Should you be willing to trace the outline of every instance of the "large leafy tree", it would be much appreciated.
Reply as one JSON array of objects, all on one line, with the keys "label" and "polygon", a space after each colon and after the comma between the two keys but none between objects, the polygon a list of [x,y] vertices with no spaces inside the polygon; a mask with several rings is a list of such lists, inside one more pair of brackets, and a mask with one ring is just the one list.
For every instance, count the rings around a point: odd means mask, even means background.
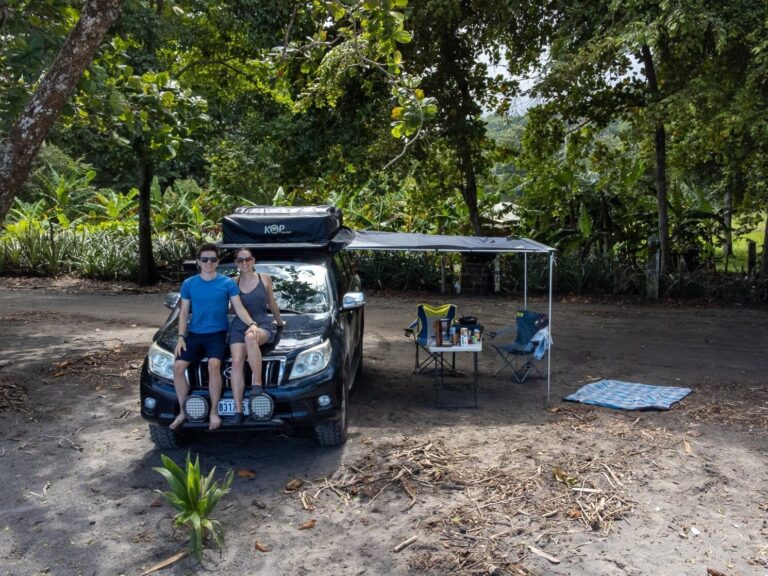
[{"label": "large leafy tree", "polygon": [[173,37],[174,12],[159,5],[152,11],[148,5],[134,5],[128,10],[114,38],[95,61],[71,104],[63,126],[71,133],[71,145],[83,150],[89,141],[93,163],[108,166],[118,174],[120,188],[138,188],[139,282],[143,286],[158,281],[152,246],[151,207],[151,188],[156,177],[163,184],[173,180],[177,166],[173,163],[178,157],[199,152],[190,138],[201,125],[207,121],[205,100],[179,85],[172,77],[173,65],[172,49],[163,48]]},{"label": "large leafy tree", "polygon": [[[765,20],[765,3],[748,2],[724,3],[706,0],[687,2],[657,2],[634,0],[630,2],[601,2],[586,4],[567,4],[558,9],[541,80],[534,91],[548,101],[542,108],[550,114],[564,119],[569,130],[574,130],[587,122],[599,129],[621,119],[630,121],[648,153],[648,165],[654,167],[653,183],[656,199],[656,227],[659,240],[662,265],[666,269],[671,263],[670,213],[669,179],[672,175],[676,189],[691,182],[682,160],[688,158],[680,147],[686,136],[698,132],[694,139],[703,142],[710,122],[723,112],[716,102],[725,102],[744,89],[745,70],[750,60],[750,43],[756,30]],[[728,164],[733,180],[725,189],[734,192],[739,180],[734,168],[744,160],[720,156],[719,170]],[[738,122],[725,122],[734,128],[746,114],[731,109]],[[670,145],[674,159],[680,159],[682,163],[670,166]],[[716,139],[714,144],[727,141],[727,137]]]},{"label": "large leafy tree", "polygon": [[[521,69],[530,66],[538,55],[546,38],[549,2],[531,2],[524,0],[509,2],[454,0],[428,0],[413,4],[408,13],[414,40],[404,51],[405,61],[423,76],[422,86],[425,92],[437,100],[438,116],[430,131],[430,140],[424,142],[423,156],[429,155],[431,149],[449,157],[451,161],[442,167],[450,171],[437,178],[447,184],[434,200],[438,205],[448,190],[458,191],[467,209],[469,231],[478,235],[483,234],[479,201],[479,181],[490,170],[489,153],[491,146],[482,117],[488,110],[506,106],[518,91],[518,83],[505,74],[490,74],[488,63],[499,63],[505,51]],[[443,143],[435,147],[434,138]]]},{"label": "large leafy tree", "polygon": [[[0,144],[0,219],[4,218],[15,196],[27,177],[37,152],[81,78],[84,71],[91,62],[108,30],[119,16],[122,0],[89,0],[86,4],[53,63],[40,81],[33,95],[7,132],[3,134],[3,140]],[[21,17],[32,17],[28,13]]]},{"label": "large leafy tree", "polygon": [[[322,158],[338,158],[336,174],[355,174],[355,170],[345,158],[344,150],[356,149],[351,130],[343,131],[347,141],[334,139],[328,124],[341,125],[341,118],[331,111],[342,101],[358,112],[359,124],[370,121],[359,111],[384,112],[393,104],[372,106],[358,98],[348,98],[349,87],[368,93],[396,88],[397,102],[405,112],[395,123],[400,125],[399,136],[408,140],[418,131],[431,110],[427,98],[413,89],[414,81],[403,82],[398,45],[409,40],[401,10],[407,0],[370,0],[348,3],[330,0],[290,6],[283,2],[265,3],[248,0],[234,4],[193,0],[174,3],[158,2],[134,2],[115,42],[101,54],[71,105],[58,139],[76,155],[88,150],[87,158],[100,168],[100,184],[108,171],[118,180],[108,183],[121,190],[138,180],[142,208],[139,212],[142,282],[154,281],[149,230],[149,187],[154,175],[172,178],[200,171],[201,163],[170,167],[170,162],[194,129],[202,101],[191,90],[211,100],[212,122],[199,134],[213,152],[208,158],[217,159],[217,152],[231,150],[234,142],[241,159],[254,149],[254,132],[243,131],[243,127],[258,126],[267,141],[259,173],[269,173],[284,160],[269,143],[284,133],[279,123],[289,124],[294,141],[306,142],[301,126],[312,126],[315,135],[324,134],[324,153],[312,156],[318,164]],[[283,172],[309,174],[308,170],[291,171],[291,167],[308,165],[294,148],[281,143],[282,151],[289,150],[298,159]],[[92,0],[85,9],[81,21],[90,22],[90,9],[103,11],[108,2]],[[36,152],[34,146],[14,146],[26,153],[29,162]],[[132,157],[139,177],[131,177],[127,165]],[[24,163],[14,158],[6,164],[14,169]],[[253,114],[254,102],[264,103],[264,109]],[[35,133],[41,142],[53,122],[52,118],[44,133]],[[61,54],[71,57],[71,47],[65,45]],[[18,184],[24,179],[23,171],[13,176]],[[89,62],[98,45],[93,42],[93,49],[82,68]],[[242,164],[237,170],[254,178]],[[33,107],[30,118],[36,119],[39,111]],[[63,107],[72,89],[57,105]],[[261,127],[269,121],[272,132]],[[302,122],[293,122],[297,113]]]}]

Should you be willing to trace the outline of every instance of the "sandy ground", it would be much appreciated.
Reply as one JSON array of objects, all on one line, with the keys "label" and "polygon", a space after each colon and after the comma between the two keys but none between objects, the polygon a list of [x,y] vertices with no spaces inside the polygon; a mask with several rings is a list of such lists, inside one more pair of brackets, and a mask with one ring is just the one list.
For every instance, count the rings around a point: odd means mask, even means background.
[{"label": "sandy ground", "polygon": [[[479,409],[436,409],[431,378],[412,375],[413,346],[403,335],[419,297],[371,295],[366,311],[365,376],[351,397],[349,442],[341,449],[318,449],[310,434],[241,436],[221,433],[194,440],[187,448],[199,456],[204,470],[235,471],[235,483],[214,514],[227,531],[224,550],[207,550],[201,565],[186,557],[155,574],[265,574],[708,575],[768,575],[768,310],[758,309],[558,301],[553,308],[552,386],[549,406],[546,401],[546,379],[534,378],[522,385],[492,375],[497,361],[487,344],[480,358]],[[153,333],[164,319],[163,294],[129,291],[117,286],[2,279],[0,291],[0,575],[139,574],[186,547],[186,533],[171,530],[172,509],[154,492],[165,484],[153,468],[160,464],[160,452],[152,446],[138,409],[138,370]],[[562,402],[562,398],[585,383],[601,377],[692,388],[694,393],[667,412],[624,412]],[[460,313],[476,315],[490,329],[509,323],[520,302],[508,299],[457,298]],[[461,377],[448,382],[450,399],[469,400]],[[187,449],[167,453],[181,463]],[[468,358],[460,358],[460,368],[469,373]],[[394,547],[416,538],[398,552]]]}]

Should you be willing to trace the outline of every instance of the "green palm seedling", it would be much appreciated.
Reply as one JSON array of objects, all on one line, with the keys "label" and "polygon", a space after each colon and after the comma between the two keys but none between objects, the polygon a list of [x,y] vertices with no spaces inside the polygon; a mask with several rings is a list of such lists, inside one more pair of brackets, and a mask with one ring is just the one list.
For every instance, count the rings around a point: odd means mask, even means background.
[{"label": "green palm seedling", "polygon": [[210,519],[210,515],[222,497],[229,492],[233,477],[232,470],[228,471],[222,484],[214,480],[215,466],[206,477],[201,475],[198,455],[193,465],[188,452],[184,471],[175,462],[165,455],[160,455],[164,466],[153,468],[165,478],[171,489],[165,492],[158,490],[174,508],[180,511],[174,516],[173,525],[177,528],[187,524],[190,528],[190,546],[193,557],[199,562],[202,558],[203,547],[206,534],[212,536],[218,548],[223,547],[224,531],[219,521]]}]

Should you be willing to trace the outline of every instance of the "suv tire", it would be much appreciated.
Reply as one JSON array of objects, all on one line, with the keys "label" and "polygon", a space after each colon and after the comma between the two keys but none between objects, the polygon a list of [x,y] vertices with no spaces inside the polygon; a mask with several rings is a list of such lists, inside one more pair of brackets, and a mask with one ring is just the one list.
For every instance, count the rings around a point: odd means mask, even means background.
[{"label": "suv tire", "polygon": [[343,445],[347,440],[347,398],[348,394],[347,387],[347,378],[344,378],[340,411],[340,417],[334,421],[320,423],[315,425],[314,429],[317,441],[320,446],[333,447],[338,447]]},{"label": "suv tire", "polygon": [[175,449],[181,447],[181,441],[179,435],[174,431],[164,426],[149,425],[149,431],[150,437],[157,448],[166,449]]}]

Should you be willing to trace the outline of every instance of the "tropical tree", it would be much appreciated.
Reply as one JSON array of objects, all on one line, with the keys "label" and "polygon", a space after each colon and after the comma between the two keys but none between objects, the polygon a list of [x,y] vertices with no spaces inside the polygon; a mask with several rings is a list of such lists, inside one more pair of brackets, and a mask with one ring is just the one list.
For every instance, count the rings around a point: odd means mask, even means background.
[{"label": "tropical tree", "polygon": [[119,17],[122,0],[89,0],[84,7],[77,22],[67,38],[58,55],[40,82],[32,97],[13,123],[0,144],[0,219],[5,217],[19,189],[26,179],[38,150],[94,56],[110,27]]},{"label": "tropical tree", "polygon": [[505,74],[489,74],[489,63],[499,63],[506,50],[520,68],[526,68],[532,64],[531,59],[537,57],[546,38],[549,2],[518,1],[501,3],[493,1],[428,0],[414,4],[407,14],[412,27],[413,41],[404,51],[406,61],[412,69],[423,75],[422,89],[437,101],[438,115],[430,131],[430,140],[425,143],[423,155],[435,146],[434,137],[444,142],[444,146],[439,146],[440,153],[450,155],[450,175],[446,174],[447,186],[440,192],[443,197],[447,190],[458,191],[467,208],[470,231],[478,236],[483,234],[479,201],[479,182],[490,169],[489,154],[492,148],[482,117],[488,109],[499,108],[504,110],[518,91],[518,83]]},{"label": "tropical tree", "polygon": [[[653,183],[656,199],[656,229],[659,240],[662,266],[665,270],[671,263],[669,176],[679,179],[686,170],[683,163],[670,169],[670,146],[677,158],[685,158],[685,152],[678,146],[688,135],[700,130],[699,140],[707,130],[706,126],[723,111],[714,105],[727,94],[734,95],[742,89],[745,67],[749,67],[750,42],[754,47],[756,26],[765,26],[765,5],[752,2],[723,3],[705,0],[690,2],[654,2],[639,0],[624,3],[606,2],[563,6],[555,11],[554,25],[543,68],[544,75],[533,91],[547,101],[543,109],[564,119],[569,130],[577,130],[586,123],[592,123],[598,130],[617,120],[629,120],[648,151],[648,165],[654,168]],[[724,188],[733,192],[738,183],[737,178]],[[692,117],[690,112],[694,106],[699,108]],[[734,161],[728,161],[733,176]]]}]

